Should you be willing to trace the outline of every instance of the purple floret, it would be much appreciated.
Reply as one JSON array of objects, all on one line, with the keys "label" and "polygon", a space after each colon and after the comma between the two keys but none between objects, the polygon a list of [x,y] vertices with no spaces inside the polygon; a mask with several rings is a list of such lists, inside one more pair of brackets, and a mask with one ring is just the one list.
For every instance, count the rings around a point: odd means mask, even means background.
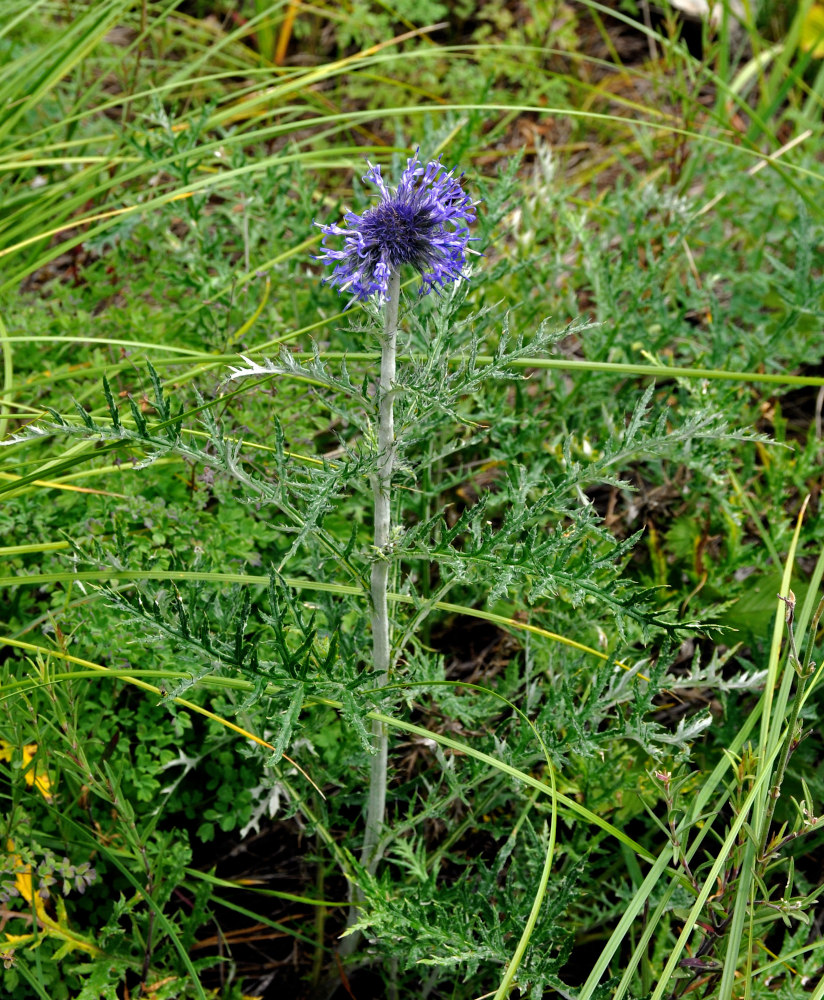
[{"label": "purple floret", "polygon": [[[348,211],[344,217],[346,226],[317,224],[325,235],[318,260],[335,267],[325,281],[351,293],[356,300],[364,300],[377,293],[379,301],[387,301],[390,275],[409,264],[421,275],[421,295],[462,278],[467,254],[477,252],[469,249],[469,226],[476,218],[473,204],[462,188],[460,181],[437,160],[422,166],[416,153],[408,162],[395,192],[387,188],[379,167],[371,164],[363,180],[376,185],[380,193],[380,201],[360,216]],[[344,236],[343,249],[335,250],[326,245],[327,237]]]}]

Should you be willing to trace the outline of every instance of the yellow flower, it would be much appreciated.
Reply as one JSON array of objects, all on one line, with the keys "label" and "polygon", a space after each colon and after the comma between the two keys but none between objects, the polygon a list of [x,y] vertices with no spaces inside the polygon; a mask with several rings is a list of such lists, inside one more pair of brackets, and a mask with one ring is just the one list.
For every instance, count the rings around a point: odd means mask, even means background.
[{"label": "yellow flower", "polygon": [[816,3],[809,8],[801,28],[800,47],[805,51],[811,52],[813,58],[820,59],[824,58],[824,5]]},{"label": "yellow flower", "polygon": [[[51,801],[53,797],[51,781],[46,768],[42,763],[33,762],[38,748],[38,744],[28,744],[21,748],[23,763],[24,778],[28,786],[35,786],[47,801]],[[15,747],[4,740],[0,739],[0,759],[11,763]]]}]

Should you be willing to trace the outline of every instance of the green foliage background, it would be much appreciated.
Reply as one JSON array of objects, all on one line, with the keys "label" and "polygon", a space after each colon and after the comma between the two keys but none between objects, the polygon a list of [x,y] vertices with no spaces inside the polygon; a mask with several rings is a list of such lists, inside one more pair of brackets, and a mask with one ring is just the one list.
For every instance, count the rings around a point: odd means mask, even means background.
[{"label": "green foliage background", "polygon": [[[0,703],[0,945],[9,1000],[263,995],[331,996],[341,980],[334,954],[352,879],[362,884],[364,945],[346,971],[356,996],[637,997],[824,996],[820,926],[821,701],[814,617],[822,576],[822,66],[802,44],[810,7],[764,9],[756,21],[687,28],[669,8],[648,25],[632,5],[496,0],[448,3],[26,3],[0,2],[0,234],[2,699]],[[315,224],[368,205],[364,157],[396,175],[413,149],[459,166],[480,208],[472,278],[438,301],[404,287],[393,607],[397,660],[392,686],[376,690],[369,665],[370,486],[377,314],[347,305],[320,282]],[[390,725],[392,773],[385,862],[374,879],[357,867],[372,717]],[[795,593],[794,654],[776,594]],[[230,859],[260,842],[264,859],[243,870]],[[231,368],[252,366],[253,381],[228,381]]]}]

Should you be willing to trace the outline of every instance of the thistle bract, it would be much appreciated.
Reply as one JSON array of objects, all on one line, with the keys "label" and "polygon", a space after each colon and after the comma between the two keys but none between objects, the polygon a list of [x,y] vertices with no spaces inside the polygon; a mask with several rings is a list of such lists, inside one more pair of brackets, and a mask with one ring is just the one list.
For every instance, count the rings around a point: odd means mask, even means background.
[{"label": "thistle bract", "polygon": [[[409,159],[396,190],[392,192],[383,180],[380,167],[371,164],[363,179],[378,187],[380,200],[361,215],[348,211],[343,218],[346,225],[318,225],[325,235],[318,260],[334,266],[334,272],[324,280],[362,301],[376,294],[381,302],[387,300],[390,274],[409,264],[420,274],[422,295],[462,278],[467,254],[472,253],[468,226],[476,217],[473,204],[461,187],[461,176],[457,178],[437,160],[421,166],[417,154]],[[343,249],[336,249],[326,246],[327,237],[344,236]]]}]

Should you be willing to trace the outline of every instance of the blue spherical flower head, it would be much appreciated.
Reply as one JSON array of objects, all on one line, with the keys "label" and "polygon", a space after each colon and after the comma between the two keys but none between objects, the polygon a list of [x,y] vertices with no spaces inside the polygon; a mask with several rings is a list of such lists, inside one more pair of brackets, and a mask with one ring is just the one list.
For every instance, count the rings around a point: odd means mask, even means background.
[{"label": "blue spherical flower head", "polygon": [[[349,212],[344,215],[346,226],[317,224],[325,235],[318,260],[334,266],[334,272],[323,281],[339,286],[340,292],[349,291],[357,301],[377,295],[380,301],[387,301],[390,276],[408,264],[420,274],[422,295],[462,278],[467,253],[477,253],[467,246],[471,239],[468,227],[476,218],[473,204],[463,190],[453,171],[446,171],[438,159],[422,167],[416,153],[408,162],[396,190],[391,192],[382,178],[380,167],[370,164],[364,179],[379,188],[380,201],[361,215]],[[344,236],[343,249],[332,249],[325,244],[329,236]]]}]

